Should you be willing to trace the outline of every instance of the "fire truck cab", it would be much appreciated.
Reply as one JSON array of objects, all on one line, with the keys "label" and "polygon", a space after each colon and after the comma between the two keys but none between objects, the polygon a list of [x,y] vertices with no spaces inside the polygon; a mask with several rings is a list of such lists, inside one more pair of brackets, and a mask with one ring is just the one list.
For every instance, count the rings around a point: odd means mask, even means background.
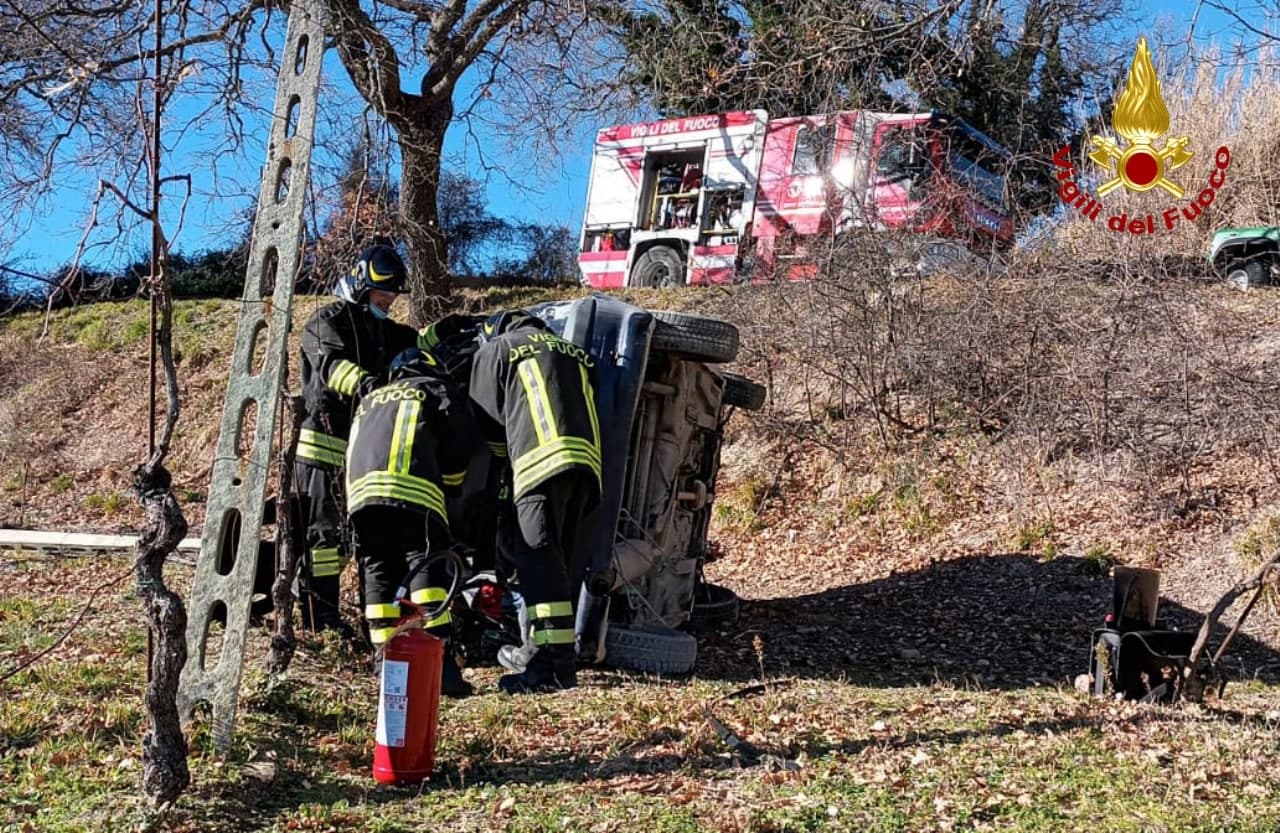
[{"label": "fire truck cab", "polygon": [[1011,242],[1015,230],[1005,203],[1004,165],[1010,154],[964,121],[929,112],[905,115],[859,111],[770,119],[763,110],[754,110],[610,127],[597,132],[578,259],[584,282],[598,288],[718,283],[776,275],[799,279],[811,275],[815,243],[829,243],[834,235],[856,226],[905,230],[951,240],[972,251],[984,252]]}]

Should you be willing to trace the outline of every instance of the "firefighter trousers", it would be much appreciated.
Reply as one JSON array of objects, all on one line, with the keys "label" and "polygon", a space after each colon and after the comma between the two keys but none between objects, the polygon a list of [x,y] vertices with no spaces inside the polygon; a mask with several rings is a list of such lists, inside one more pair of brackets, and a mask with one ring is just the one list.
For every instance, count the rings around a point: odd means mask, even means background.
[{"label": "firefighter trousers", "polygon": [[514,520],[518,528],[514,557],[520,588],[527,604],[534,631],[533,640],[538,647],[574,646],[573,581],[580,576],[584,565],[575,545],[594,488],[587,473],[572,470],[554,476],[514,501]]},{"label": "firefighter trousers", "polygon": [[[375,646],[385,643],[392,635],[401,613],[396,591],[404,587],[411,602],[424,607],[433,606],[445,598],[453,577],[447,564],[437,563],[424,570],[415,568],[430,550],[430,542],[448,542],[448,532],[435,515],[428,513],[425,519],[422,512],[373,504],[360,509],[351,516],[356,553],[362,573],[364,615],[368,624],[370,639]],[[452,616],[446,609],[424,624],[431,633],[447,640],[452,635]]]},{"label": "firefighter trousers", "polygon": [[295,464],[295,488],[303,503],[303,516],[305,520],[305,557],[302,567],[304,594],[301,598],[304,624],[317,629],[340,626],[339,593],[339,578],[346,556],[342,541],[343,512],[339,504],[342,469],[297,460]]}]

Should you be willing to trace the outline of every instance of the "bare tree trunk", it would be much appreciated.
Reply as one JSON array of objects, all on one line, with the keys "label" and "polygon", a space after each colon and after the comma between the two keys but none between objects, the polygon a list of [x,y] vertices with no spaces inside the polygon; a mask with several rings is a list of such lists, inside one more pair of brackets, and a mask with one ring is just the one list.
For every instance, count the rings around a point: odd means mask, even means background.
[{"label": "bare tree trunk", "polygon": [[180,412],[176,369],[172,347],[172,299],[167,274],[167,245],[157,225],[153,227],[153,272],[150,289],[159,314],[154,337],[164,371],[167,404],[165,420],[160,437],[147,461],[134,470],[134,487],[142,503],[146,519],[136,547],[135,573],[153,645],[144,700],[151,724],[143,739],[142,784],[147,795],[158,804],[172,803],[191,783],[187,760],[188,747],[182,732],[176,701],[180,675],[187,659],[186,634],[187,617],[182,599],[165,586],[163,572],[165,561],[175,550],[189,528],[172,490],[171,475],[163,465]]},{"label": "bare tree trunk", "polygon": [[408,245],[410,258],[409,273],[413,310],[411,324],[422,326],[438,318],[448,305],[451,289],[448,271],[447,243],[438,223],[438,203],[440,160],[445,131],[451,117],[451,108],[438,107],[428,112],[430,117],[409,131],[401,133],[403,169],[400,200],[400,214]]},{"label": "bare tree trunk", "polygon": [[164,585],[163,564],[187,532],[187,524],[172,492],[170,473],[154,457],[135,471],[135,487],[141,499],[147,520],[139,539],[135,570],[149,628],[156,639],[144,701],[152,724],[143,739],[143,764],[142,781],[145,792],[157,804],[172,803],[190,783],[187,759],[187,748],[176,706],[176,696],[180,674],[187,657],[185,635],[187,619],[183,601]]},{"label": "bare tree trunk", "polygon": [[302,520],[293,515],[296,501],[293,485],[293,474],[297,442],[305,413],[301,397],[289,395],[286,391],[282,396],[287,421],[280,451],[276,497],[276,573],[272,588],[272,596],[275,615],[275,628],[271,638],[267,667],[270,672],[279,674],[287,670],[296,648],[296,639],[293,626],[294,598],[292,586],[297,570],[299,551],[295,534],[294,520]]}]

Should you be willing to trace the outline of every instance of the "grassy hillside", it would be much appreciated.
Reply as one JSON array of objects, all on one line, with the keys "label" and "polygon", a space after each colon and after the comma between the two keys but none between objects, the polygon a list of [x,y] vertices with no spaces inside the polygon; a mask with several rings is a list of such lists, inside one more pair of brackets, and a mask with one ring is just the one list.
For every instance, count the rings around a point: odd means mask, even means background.
[{"label": "grassy hillside", "polygon": [[[1273,293],[1233,294],[1216,285],[1037,274],[990,281],[936,281],[905,291],[841,283],[631,295],[637,302],[732,318],[743,328],[742,369],[770,387],[766,410],[730,422],[711,536],[718,555],[707,574],[746,598],[739,624],[702,640],[694,678],[671,681],[593,670],[570,695],[513,700],[494,693],[492,669],[469,669],[482,694],[443,710],[438,775],[424,791],[375,789],[369,776],[376,683],[368,662],[324,641],[305,644],[287,680],[261,671],[266,635],[255,632],[235,749],[218,757],[202,725],[192,735],[195,786],[173,811],[159,817],[136,799],[143,634],[123,561],[0,554],[0,672],[51,643],[98,589],[93,611],[48,661],[0,685],[0,799],[0,823],[16,830],[149,829],[182,830],[896,830],[1274,830],[1280,822],[1280,751],[1275,741],[1280,626],[1271,607],[1259,608],[1230,657],[1239,680],[1207,707],[1170,710],[1094,701],[1075,693],[1069,681],[1085,667],[1089,633],[1109,605],[1113,562],[1164,570],[1165,614],[1191,628],[1219,594],[1280,540],[1268,446],[1273,420],[1266,372],[1278,354]],[[127,474],[146,449],[146,305],[133,301],[56,312],[43,339],[40,315],[0,322],[0,523],[36,528],[130,531],[141,521]],[[199,527],[237,302],[179,302],[176,329],[184,411],[172,457],[187,520]],[[758,763],[729,754],[703,709],[768,753]],[[466,295],[470,309],[534,303],[528,290]],[[767,691],[718,700],[764,677]],[[298,322],[324,299],[299,298]]]},{"label": "grassy hillside", "polygon": [[[0,526],[81,531],[133,531],[142,517],[130,493],[130,470],[146,456],[149,404],[148,303],[137,300],[92,304],[55,311],[47,321],[41,312],[0,318]],[[182,409],[169,465],[189,524],[198,531],[216,441],[240,301],[214,300],[177,301],[174,316],[174,336]],[[473,310],[533,304],[544,299],[584,294],[577,290],[497,289],[462,295],[462,304]],[[299,296],[295,301],[289,355],[296,372],[297,336],[310,313],[334,300],[327,296]],[[162,377],[157,401],[163,418],[164,396]],[[400,307],[392,313],[403,318],[407,311]]]}]

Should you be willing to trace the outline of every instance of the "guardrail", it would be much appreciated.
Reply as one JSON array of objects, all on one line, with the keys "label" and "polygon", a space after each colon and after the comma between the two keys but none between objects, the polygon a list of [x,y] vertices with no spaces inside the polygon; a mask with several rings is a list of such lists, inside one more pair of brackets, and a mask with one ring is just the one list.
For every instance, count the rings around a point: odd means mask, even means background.
[{"label": "guardrail", "polygon": [[[138,536],[11,529],[0,529],[0,549],[77,550],[96,551],[113,550],[133,550]],[[200,538],[185,538],[177,546],[178,552],[198,553],[200,546]]]}]

